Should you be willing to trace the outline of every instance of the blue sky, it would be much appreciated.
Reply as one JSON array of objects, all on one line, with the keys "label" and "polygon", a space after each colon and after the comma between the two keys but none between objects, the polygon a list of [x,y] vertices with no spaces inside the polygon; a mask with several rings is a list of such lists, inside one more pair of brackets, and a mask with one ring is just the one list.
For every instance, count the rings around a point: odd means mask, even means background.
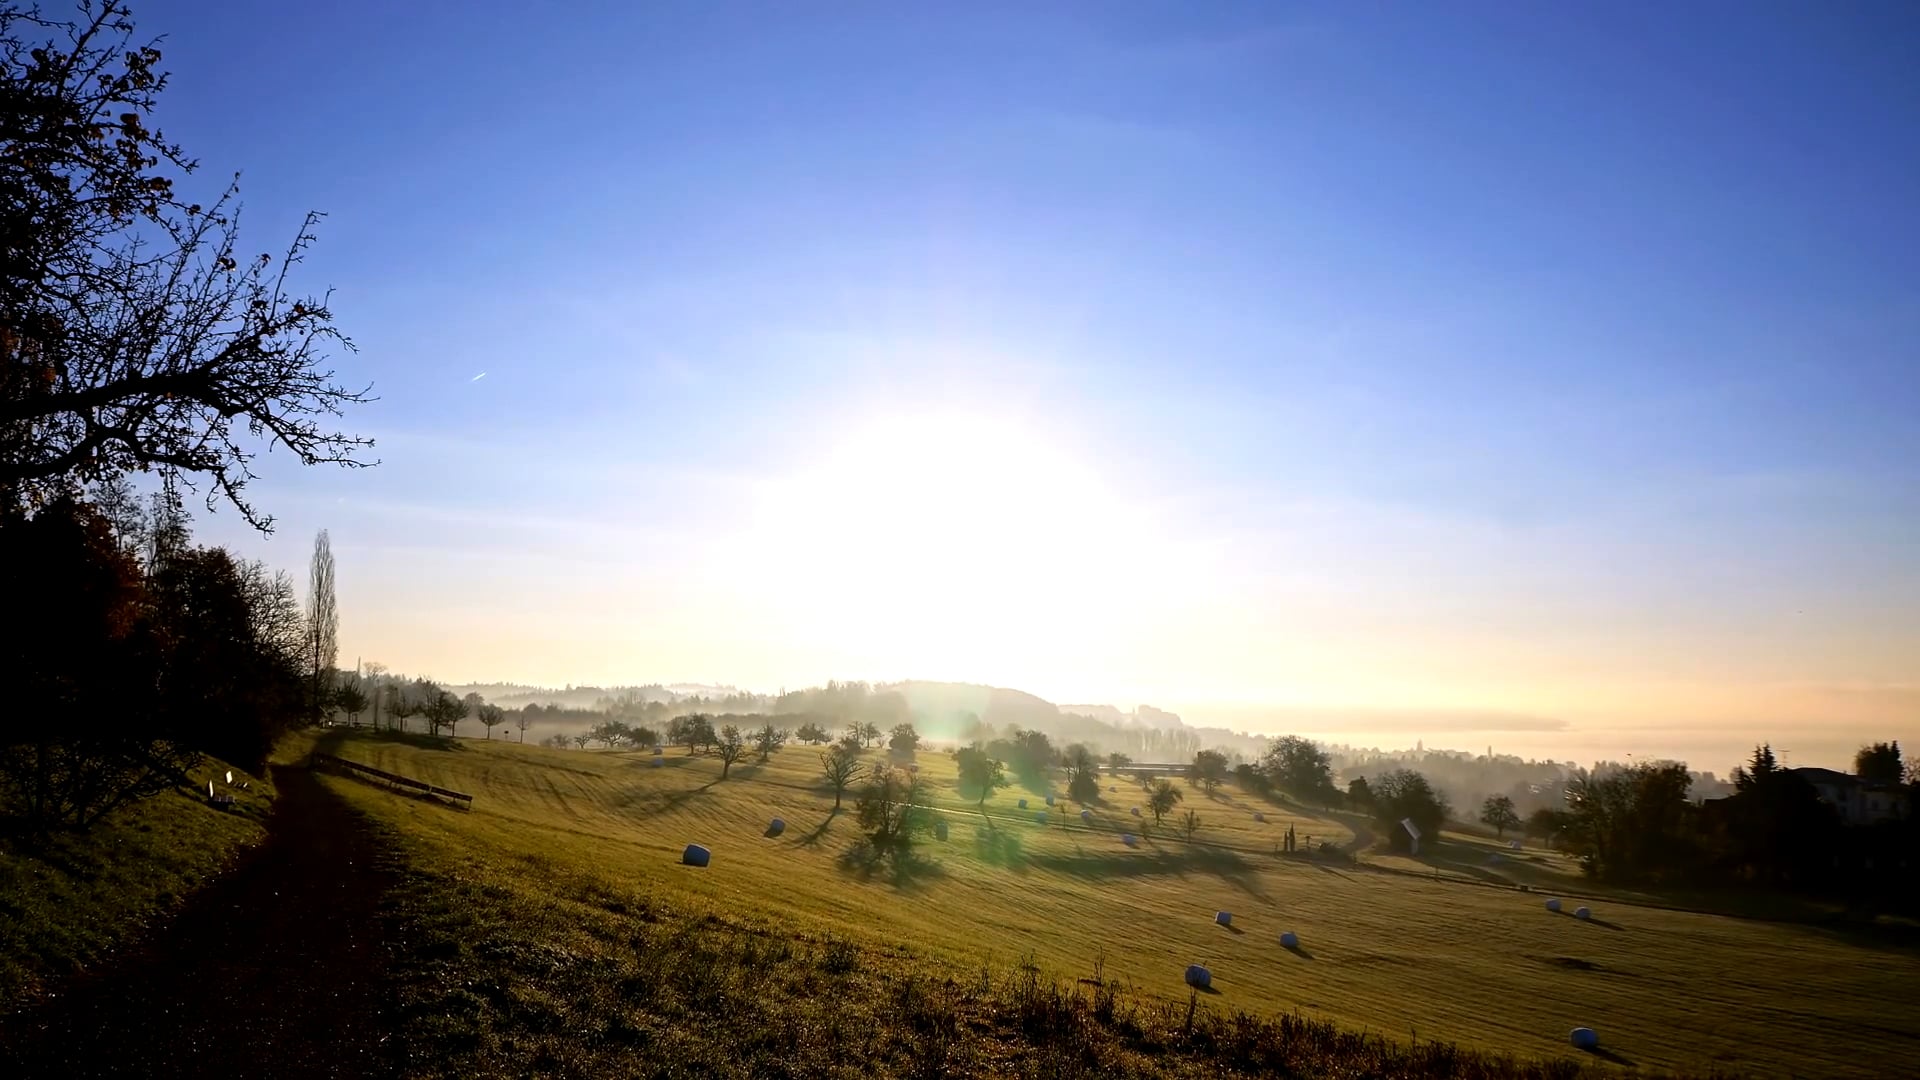
[{"label": "blue sky", "polygon": [[176,4],[140,10],[176,76],[160,120],[204,162],[203,181],[242,168],[250,241],[276,248],[307,207],[330,213],[303,283],[326,287],[360,352],[339,362],[382,398],[351,421],[380,439],[381,468],[355,473],[268,469],[256,492],[281,532],[260,541],[225,514],[202,529],[283,565],[300,566],[314,528],[330,527],[341,562],[344,646],[411,672],[556,682],[697,678],[768,687],[838,678],[954,677],[1016,685],[1056,698],[1242,709],[1274,704],[1501,709],[1565,718],[1578,731],[1783,731],[1920,735],[1920,20],[1907,5],[1697,4],[1571,12],[1558,5],[845,5]]}]

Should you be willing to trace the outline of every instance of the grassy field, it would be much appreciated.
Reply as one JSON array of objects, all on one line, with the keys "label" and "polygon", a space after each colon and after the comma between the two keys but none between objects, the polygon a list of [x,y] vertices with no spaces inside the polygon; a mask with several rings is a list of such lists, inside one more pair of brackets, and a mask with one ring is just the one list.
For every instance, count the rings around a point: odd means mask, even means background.
[{"label": "grassy field", "polygon": [[44,983],[98,962],[120,944],[137,938],[172,913],[186,896],[230,867],[242,851],[262,839],[274,792],[270,781],[234,771],[235,784],[250,783],[248,790],[228,789],[237,801],[231,812],[212,809],[204,800],[204,784],[212,778],[224,786],[225,764],[210,760],[193,775],[200,791],[171,791],[119,810],[84,835],[60,835],[42,848],[0,841],[0,1000],[12,1002],[35,994]]},{"label": "grassy field", "polygon": [[[837,816],[818,782],[816,753],[791,746],[765,765],[738,764],[723,782],[717,760],[676,751],[655,767],[646,754],[560,751],[468,739],[442,745],[333,733],[328,750],[476,796],[470,813],[340,778],[329,785],[390,831],[445,897],[417,896],[419,910],[450,928],[437,947],[455,953],[478,945],[458,939],[492,929],[521,966],[634,965],[670,926],[711,925],[740,948],[799,951],[828,966],[836,948],[893,971],[1002,971],[1030,959],[1041,971],[1125,987],[1128,997],[1185,1010],[1184,966],[1207,964],[1218,992],[1200,999],[1205,1012],[1297,1015],[1406,1042],[1438,1040],[1540,1060],[1567,1059],[1566,1031],[1581,1024],[1600,1030],[1609,1062],[1689,1072],[1867,1077],[1906,1074],[1920,1045],[1920,1020],[1907,1005],[1920,954],[1819,928],[1603,903],[1589,923],[1545,912],[1541,895],[1275,854],[1288,823],[1318,839],[1363,840],[1348,823],[1250,801],[1235,791],[1186,795],[1203,820],[1197,845],[1148,827],[1137,850],[1121,844],[1139,788],[1121,779],[1087,825],[1038,825],[1014,800],[1039,794],[1006,790],[989,802],[987,820],[956,794],[946,754],[918,756],[951,831],[904,865],[867,858],[849,807]],[[476,994],[470,1009],[491,1013],[489,1035],[464,1026],[448,1037],[496,1042],[499,1055],[540,1029],[582,1023],[580,1002],[538,1001],[552,986],[532,979]],[[1448,863],[1569,880],[1564,866],[1510,852],[1490,866],[1491,841],[1442,846]],[[685,843],[711,846],[714,865],[701,871],[678,865]],[[781,838],[763,836],[773,816],[788,822]],[[1283,929],[1301,935],[1297,951],[1278,944]],[[1214,925],[1215,910],[1232,911],[1232,929]],[[420,1017],[448,1012],[438,996]]]}]

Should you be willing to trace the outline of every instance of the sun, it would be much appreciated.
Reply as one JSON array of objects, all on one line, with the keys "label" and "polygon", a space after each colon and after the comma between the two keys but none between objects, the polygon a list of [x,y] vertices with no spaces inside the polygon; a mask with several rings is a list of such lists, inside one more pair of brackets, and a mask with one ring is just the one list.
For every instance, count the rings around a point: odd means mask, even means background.
[{"label": "sun", "polygon": [[1083,448],[1060,436],[994,415],[975,412],[918,412],[887,416],[848,431],[815,460],[800,465],[775,485],[756,520],[761,552],[778,551],[771,590],[801,622],[861,655],[881,654],[915,670],[949,670],[1002,663],[1009,652],[1081,648],[1096,637],[1084,625],[1152,568],[1128,561],[1141,524]]}]

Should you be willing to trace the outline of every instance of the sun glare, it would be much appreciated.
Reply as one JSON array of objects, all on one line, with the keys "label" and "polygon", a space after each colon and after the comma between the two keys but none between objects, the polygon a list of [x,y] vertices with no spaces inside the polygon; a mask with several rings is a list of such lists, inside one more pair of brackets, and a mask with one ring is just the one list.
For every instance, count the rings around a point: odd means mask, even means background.
[{"label": "sun glare", "polygon": [[[822,637],[860,643],[908,667],[935,663],[963,667],[1003,661],[1009,653],[1045,649],[1056,662],[1066,652],[1095,648],[1102,635],[1085,630],[1124,617],[1128,599],[1148,586],[1157,561],[1147,553],[1154,531],[1086,454],[1067,440],[990,415],[941,413],[892,417],[857,428],[773,486],[754,526],[760,566],[778,573],[767,585]],[[1066,621],[1078,627],[1072,635],[1060,632]]]}]

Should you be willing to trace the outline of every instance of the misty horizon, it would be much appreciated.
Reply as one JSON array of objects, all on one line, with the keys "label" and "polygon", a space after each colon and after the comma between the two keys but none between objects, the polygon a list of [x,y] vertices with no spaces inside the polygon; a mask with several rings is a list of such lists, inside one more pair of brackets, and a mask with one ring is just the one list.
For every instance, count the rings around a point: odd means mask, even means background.
[{"label": "misty horizon", "polygon": [[[1456,753],[1511,755],[1529,760],[1590,766],[1603,761],[1679,761],[1698,771],[1725,777],[1760,745],[1768,744],[1790,765],[1848,769],[1858,748],[1867,742],[1895,740],[1913,746],[1917,734],[1894,724],[1887,733],[1827,732],[1782,718],[1730,729],[1720,724],[1651,721],[1638,725],[1586,723],[1571,718],[1466,708],[1433,708],[1272,703],[1059,700],[1035,694],[1064,714],[1098,715],[1097,710],[1110,709],[1124,715],[1145,707],[1175,715],[1186,728],[1222,730],[1255,737],[1303,736],[1324,744],[1393,752],[1423,749]],[[723,681],[619,679],[605,680],[559,680],[548,682],[518,679],[447,680],[446,685],[465,691],[477,687],[512,686],[518,695],[537,700],[555,700],[565,694],[656,686],[681,696],[717,697],[731,692],[770,698],[788,691],[827,685],[830,679],[764,688]],[[875,687],[926,682],[1035,693],[1027,687],[945,680],[866,680]]]}]

